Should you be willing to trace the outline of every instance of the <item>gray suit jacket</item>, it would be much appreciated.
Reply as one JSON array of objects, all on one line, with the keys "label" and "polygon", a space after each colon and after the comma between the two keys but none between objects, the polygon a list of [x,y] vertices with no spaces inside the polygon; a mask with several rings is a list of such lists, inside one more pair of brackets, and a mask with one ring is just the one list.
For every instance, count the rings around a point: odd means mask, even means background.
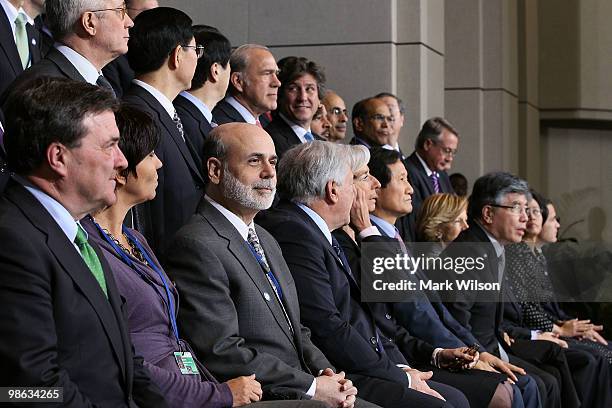
[{"label": "gray suit jacket", "polygon": [[281,285],[285,308],[295,332],[291,332],[283,312],[263,271],[246,242],[231,223],[205,199],[202,199],[195,215],[177,234],[167,253],[167,272],[176,283],[182,297],[179,319],[179,326],[197,354],[205,360],[210,371],[221,381],[254,373],[264,389],[264,399],[301,399],[309,388],[319,371],[331,365],[321,351],[312,344],[309,330],[301,325],[297,293],[288,267],[274,238],[261,227],[255,227],[269,264]]}]

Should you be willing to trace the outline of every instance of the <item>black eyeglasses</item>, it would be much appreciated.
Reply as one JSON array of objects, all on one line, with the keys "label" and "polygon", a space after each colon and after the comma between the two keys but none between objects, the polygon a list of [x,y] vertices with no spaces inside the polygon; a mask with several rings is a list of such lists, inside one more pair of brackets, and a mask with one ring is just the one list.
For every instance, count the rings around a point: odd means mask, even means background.
[{"label": "black eyeglasses", "polygon": [[124,3],[122,7],[114,8],[101,9],[95,10],[91,10],[91,12],[95,12],[112,11],[120,11],[120,16],[122,20],[124,19],[127,13],[128,9],[125,3]]},{"label": "black eyeglasses", "polygon": [[523,212],[527,213],[528,209],[527,207],[518,203],[513,203],[515,204],[510,205],[492,204],[488,204],[492,207],[502,208],[509,209],[512,213],[516,215],[520,215]]},{"label": "black eyeglasses", "polygon": [[204,54],[204,49],[205,49],[204,45],[181,45],[181,47],[186,48],[193,48],[196,53],[196,55],[198,59],[202,57]]}]

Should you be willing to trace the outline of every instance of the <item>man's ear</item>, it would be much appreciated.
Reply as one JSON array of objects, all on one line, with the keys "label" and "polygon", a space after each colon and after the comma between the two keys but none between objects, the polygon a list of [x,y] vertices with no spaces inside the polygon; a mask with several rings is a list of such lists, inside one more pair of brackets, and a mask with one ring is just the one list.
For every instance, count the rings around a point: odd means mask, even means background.
[{"label": "man's ear", "polygon": [[178,44],[171,52],[169,55],[168,59],[168,63],[171,69],[177,69],[181,61],[182,57],[181,53],[182,47]]},{"label": "man's ear", "polygon": [[244,79],[242,73],[238,72],[231,72],[230,77],[230,82],[235,89],[239,92],[242,93],[244,90]]},{"label": "man's ear", "polygon": [[359,132],[363,132],[364,128],[364,123],[362,118],[358,117],[354,118],[353,119],[353,126],[355,130]]},{"label": "man's ear", "polygon": [[434,144],[433,140],[429,139],[426,139],[423,145],[423,149],[424,151],[428,151]]},{"label": "man's ear", "polygon": [[220,69],[219,63],[215,62],[210,67],[208,75],[208,79],[211,83],[215,83],[218,81]]},{"label": "man's ear", "polygon": [[218,185],[221,183],[221,179],[223,171],[223,166],[220,160],[216,158],[212,157],[208,159],[206,164],[208,177],[211,183]]},{"label": "man's ear", "polygon": [[482,208],[481,215],[481,221],[486,225],[490,225],[493,221],[494,214],[494,210],[492,206],[487,205]]},{"label": "man's ear", "polygon": [[57,142],[53,142],[47,147],[46,154],[46,159],[51,171],[61,177],[66,177],[68,174],[68,164],[70,159],[69,157],[70,153],[68,149],[62,144]]},{"label": "man's ear", "polygon": [[329,204],[334,204],[338,202],[339,198],[339,188],[338,184],[334,181],[330,180],[326,183],[325,188],[325,201]]},{"label": "man's ear", "polygon": [[79,27],[81,29],[85,32],[91,36],[95,35],[97,31],[97,25],[98,19],[93,12],[84,12],[80,17],[78,21]]}]

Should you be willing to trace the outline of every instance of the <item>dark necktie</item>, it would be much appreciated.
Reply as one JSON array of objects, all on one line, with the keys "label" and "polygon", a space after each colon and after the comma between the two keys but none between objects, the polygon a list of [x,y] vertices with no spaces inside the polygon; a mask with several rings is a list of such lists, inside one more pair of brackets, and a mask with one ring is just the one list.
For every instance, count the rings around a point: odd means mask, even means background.
[{"label": "dark necktie", "polygon": [[435,193],[441,193],[439,181],[439,177],[437,172],[432,172],[431,177]]},{"label": "dark necktie", "polygon": [[100,75],[97,80],[96,83],[99,87],[104,88],[108,90],[116,97],[116,94],[112,86],[108,80],[102,75]]},{"label": "dark necktie", "polygon": [[106,297],[108,298],[106,281],[100,261],[96,253],[93,248],[88,242],[86,234],[81,225],[77,223],[78,227],[77,234],[74,241],[78,248],[83,259],[100,286]]},{"label": "dark necktie", "polygon": [[185,138],[183,125],[181,120],[178,114],[175,109],[174,114],[172,119],[175,124],[180,135],[184,142],[185,140]]},{"label": "dark necktie", "polygon": [[350,276],[354,279],[354,276],[350,267],[349,261],[348,260],[342,248],[338,242],[335,237],[332,236],[332,247],[340,259],[341,262],[344,267],[348,272]]},{"label": "dark necktie", "polygon": [[282,301],[283,297],[282,290],[276,277],[269,266],[268,262],[255,230],[249,227],[247,238],[247,243],[251,246],[257,255],[257,259],[265,273],[268,280],[284,313],[287,322],[292,333],[293,333],[293,328]]}]

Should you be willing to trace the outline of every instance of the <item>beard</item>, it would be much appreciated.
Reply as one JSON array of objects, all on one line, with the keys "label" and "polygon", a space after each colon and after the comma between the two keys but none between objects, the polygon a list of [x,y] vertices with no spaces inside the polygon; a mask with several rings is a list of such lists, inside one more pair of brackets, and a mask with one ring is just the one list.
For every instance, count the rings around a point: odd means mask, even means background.
[{"label": "beard", "polygon": [[[221,183],[222,190],[225,197],[234,201],[246,208],[257,210],[265,210],[270,208],[273,202],[275,194],[275,184],[272,179],[261,180],[251,185],[245,185],[231,173],[227,167],[224,170],[224,176]],[[261,195],[257,192],[256,188],[268,188],[272,190],[269,195]]]}]

